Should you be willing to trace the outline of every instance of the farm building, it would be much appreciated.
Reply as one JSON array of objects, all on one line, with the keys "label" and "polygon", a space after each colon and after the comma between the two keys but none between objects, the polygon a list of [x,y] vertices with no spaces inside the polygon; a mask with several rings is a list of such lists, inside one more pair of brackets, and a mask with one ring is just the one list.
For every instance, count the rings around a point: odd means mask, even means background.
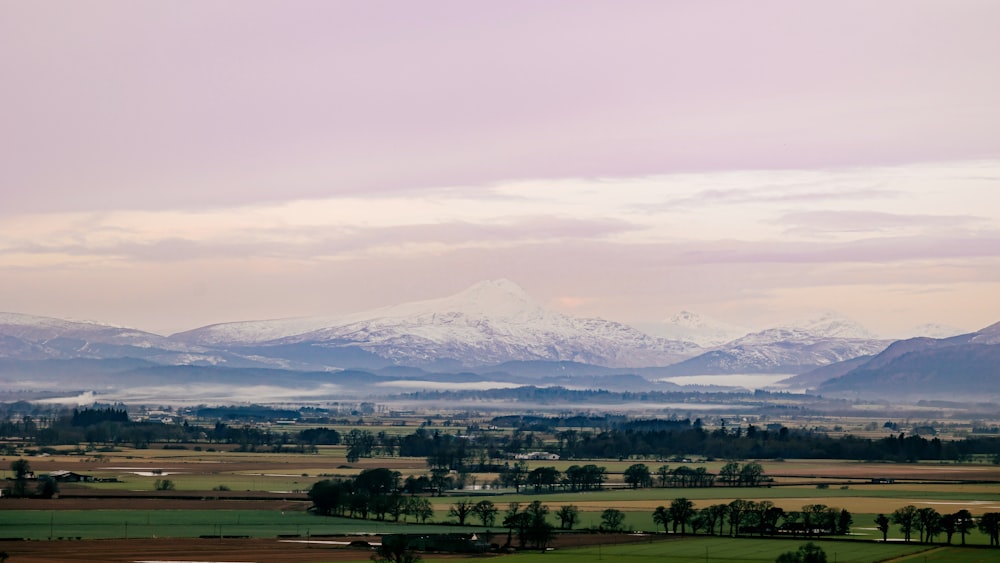
[{"label": "farm building", "polygon": [[65,470],[60,470],[58,471],[50,472],[47,477],[53,479],[59,482],[93,482],[96,480],[93,476],[81,474]]}]

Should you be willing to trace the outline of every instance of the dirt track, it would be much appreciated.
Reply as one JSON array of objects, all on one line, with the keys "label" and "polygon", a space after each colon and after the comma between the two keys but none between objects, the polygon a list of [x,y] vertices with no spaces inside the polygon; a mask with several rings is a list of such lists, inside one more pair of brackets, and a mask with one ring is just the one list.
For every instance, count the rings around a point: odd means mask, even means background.
[{"label": "dirt track", "polygon": [[139,498],[123,496],[119,498],[85,498],[64,496],[57,499],[3,499],[3,509],[36,510],[186,510],[247,510],[306,511],[312,503],[308,501],[274,499],[246,500],[215,500],[196,498]]},{"label": "dirt track", "polygon": [[101,540],[0,542],[0,548],[9,554],[10,562],[53,563],[73,561],[131,562],[142,561],[200,561],[274,563],[283,562],[292,563],[314,561],[367,561],[370,555],[369,551],[325,543],[310,544],[283,542],[276,539],[231,539],[224,540],[210,539],[144,539],[140,540]]},{"label": "dirt track", "polygon": [[[10,557],[10,563],[55,563],[75,561],[105,562],[180,561],[264,563],[283,563],[369,561],[371,551],[360,548],[350,548],[342,544],[358,538],[343,537],[314,540],[309,543],[293,540],[267,539],[156,539],[126,540],[30,541],[0,541],[0,551],[6,551]],[[651,541],[655,537],[624,534],[562,534],[553,544],[556,548],[598,544],[613,544]],[[434,554],[434,558],[451,557],[462,559],[468,556]],[[369,541],[380,541],[376,536]]]}]

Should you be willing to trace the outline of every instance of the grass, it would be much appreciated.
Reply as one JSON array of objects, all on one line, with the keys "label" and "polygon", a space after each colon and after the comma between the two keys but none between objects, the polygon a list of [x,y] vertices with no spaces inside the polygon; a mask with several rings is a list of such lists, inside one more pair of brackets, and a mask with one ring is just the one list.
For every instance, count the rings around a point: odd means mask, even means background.
[{"label": "grass", "polygon": [[944,547],[930,550],[894,560],[900,562],[923,563],[991,563],[997,561],[1000,556],[994,548],[948,547]]},{"label": "grass", "polygon": [[[681,540],[653,541],[646,543],[612,544],[539,553],[521,554],[511,558],[513,563],[530,563],[535,560],[548,563],[579,563],[588,561],[641,562],[702,563],[731,561],[749,563],[764,562],[771,563],[784,552],[797,550],[805,541],[793,540],[714,538],[699,537]],[[828,561],[842,563],[865,563],[890,559],[917,553],[927,550],[927,546],[862,542],[814,541],[827,553]]]},{"label": "grass", "polygon": [[317,516],[310,513],[257,510],[76,510],[62,511],[6,510],[0,513],[0,537],[40,540],[67,538],[99,539],[116,538],[191,537],[224,535],[229,536],[274,537],[281,535],[298,535],[303,536],[395,533],[440,533],[457,531],[468,532],[481,531],[479,527],[460,527],[443,524],[409,524]]},{"label": "grass", "polygon": [[[339,534],[384,533],[390,531],[411,533],[453,531],[472,532],[484,529],[476,518],[469,518],[468,526],[460,527],[441,510],[436,511],[434,522],[424,525],[324,517],[297,511],[235,510],[6,510],[0,513],[0,537],[12,537],[38,540],[52,538],[194,537],[205,535],[244,535],[254,537],[275,537],[282,534]],[[856,514],[852,536],[832,542],[838,545],[854,542],[864,544],[882,537],[875,527],[872,514]],[[626,511],[625,530],[662,531],[653,524],[650,512]],[[600,513],[584,513],[574,529],[597,528],[600,524]],[[988,538],[976,530],[966,536],[969,546],[988,545]],[[731,538],[707,538],[703,536],[687,540],[723,541]],[[890,539],[902,539],[894,525],[889,535]],[[492,531],[501,533],[503,528],[496,523]],[[959,543],[961,538],[956,534],[952,541]],[[757,538],[744,538],[755,541],[767,541]],[[886,545],[901,545],[897,541]],[[936,540],[944,541],[943,535]]]}]

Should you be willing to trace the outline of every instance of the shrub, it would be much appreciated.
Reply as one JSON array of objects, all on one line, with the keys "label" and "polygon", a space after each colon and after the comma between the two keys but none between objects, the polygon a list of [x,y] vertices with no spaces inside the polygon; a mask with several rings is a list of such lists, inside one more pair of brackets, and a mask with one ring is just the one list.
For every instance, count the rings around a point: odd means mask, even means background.
[{"label": "shrub", "polygon": [[166,491],[175,490],[175,485],[173,481],[168,479],[157,479],[154,484],[154,489],[158,491]]}]

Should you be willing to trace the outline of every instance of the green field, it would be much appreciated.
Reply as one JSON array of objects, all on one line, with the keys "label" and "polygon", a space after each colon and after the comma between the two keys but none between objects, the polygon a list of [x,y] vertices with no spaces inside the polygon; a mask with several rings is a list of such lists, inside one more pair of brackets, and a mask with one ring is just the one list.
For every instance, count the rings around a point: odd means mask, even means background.
[{"label": "green field", "polygon": [[398,533],[433,533],[482,531],[477,527],[461,527],[444,524],[408,524],[355,519],[316,516],[310,513],[257,510],[77,510],[59,511],[5,510],[0,513],[0,538],[19,538],[35,540],[70,538],[94,539],[160,537],[241,536],[273,538],[282,535],[298,535],[302,536]]},{"label": "green field", "polygon": [[[683,540],[655,541],[649,543],[609,544],[592,547],[552,551],[545,553],[527,553],[512,557],[512,563],[531,563],[535,561],[550,563],[577,563],[587,561],[640,562],[665,561],[673,563],[696,563],[734,561],[750,563],[763,562],[772,563],[782,553],[796,550],[805,542],[801,540],[773,540],[718,538],[691,538]],[[828,561],[842,563],[865,563],[890,559],[927,550],[927,546],[922,546],[888,543],[815,541],[827,553]],[[985,550],[976,550],[985,555],[995,555]]]}]

